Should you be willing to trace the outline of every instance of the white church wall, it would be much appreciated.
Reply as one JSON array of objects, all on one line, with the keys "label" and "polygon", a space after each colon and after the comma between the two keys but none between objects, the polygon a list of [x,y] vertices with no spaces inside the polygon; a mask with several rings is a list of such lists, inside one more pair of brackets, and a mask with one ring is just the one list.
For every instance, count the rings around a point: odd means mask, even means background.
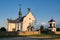
[{"label": "white church wall", "polygon": [[53,27],[55,23],[55,28],[56,26],[56,22],[49,22],[49,27],[51,23]]},{"label": "white church wall", "polygon": [[15,28],[15,23],[9,23],[8,27],[8,31],[13,31]]},{"label": "white church wall", "polygon": [[35,19],[30,11],[24,19],[23,22],[23,31],[26,31],[28,26],[31,24],[32,24],[33,21],[35,21]]},{"label": "white church wall", "polygon": [[16,32],[18,29],[18,23],[15,23]]}]

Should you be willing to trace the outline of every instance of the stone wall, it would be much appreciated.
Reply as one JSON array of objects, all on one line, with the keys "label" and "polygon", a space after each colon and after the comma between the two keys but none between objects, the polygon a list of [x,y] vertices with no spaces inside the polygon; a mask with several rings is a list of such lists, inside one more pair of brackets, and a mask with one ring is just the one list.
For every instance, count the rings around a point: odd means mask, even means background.
[{"label": "stone wall", "polygon": [[55,34],[60,34],[60,31],[56,31]]},{"label": "stone wall", "polygon": [[29,35],[40,34],[40,31],[26,31],[22,32],[19,32],[19,35]]}]

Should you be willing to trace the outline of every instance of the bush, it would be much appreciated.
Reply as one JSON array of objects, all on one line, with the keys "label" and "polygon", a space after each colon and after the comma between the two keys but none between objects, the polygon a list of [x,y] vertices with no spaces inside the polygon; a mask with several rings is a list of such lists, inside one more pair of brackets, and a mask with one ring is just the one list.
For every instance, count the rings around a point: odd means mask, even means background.
[{"label": "bush", "polygon": [[57,31],[60,31],[60,28],[57,28]]},{"label": "bush", "polygon": [[1,27],[0,30],[1,31],[5,32],[6,31],[5,27]]}]

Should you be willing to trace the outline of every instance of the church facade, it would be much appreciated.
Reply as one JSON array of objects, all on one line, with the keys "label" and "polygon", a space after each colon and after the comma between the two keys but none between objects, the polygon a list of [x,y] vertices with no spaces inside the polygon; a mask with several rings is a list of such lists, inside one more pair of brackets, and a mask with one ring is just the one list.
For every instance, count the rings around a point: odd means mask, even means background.
[{"label": "church facade", "polygon": [[35,21],[35,17],[33,16],[31,11],[29,7],[28,10],[28,11],[27,15],[26,15],[22,17],[22,12],[20,7],[19,12],[19,17],[14,20],[8,18],[7,21],[7,30],[10,31],[29,31],[30,29],[30,31],[34,29],[33,24]]}]

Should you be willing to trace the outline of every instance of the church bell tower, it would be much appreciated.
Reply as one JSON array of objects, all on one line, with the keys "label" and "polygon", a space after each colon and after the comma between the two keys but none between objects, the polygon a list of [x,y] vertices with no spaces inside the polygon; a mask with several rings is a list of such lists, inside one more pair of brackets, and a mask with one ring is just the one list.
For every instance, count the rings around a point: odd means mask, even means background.
[{"label": "church bell tower", "polygon": [[19,11],[19,18],[22,18],[22,13],[21,8],[21,4],[18,6],[20,6]]},{"label": "church bell tower", "polygon": [[48,21],[49,25],[48,29],[49,27],[49,31],[50,30],[54,32],[56,32],[56,21],[54,19],[50,19],[52,20]]}]

